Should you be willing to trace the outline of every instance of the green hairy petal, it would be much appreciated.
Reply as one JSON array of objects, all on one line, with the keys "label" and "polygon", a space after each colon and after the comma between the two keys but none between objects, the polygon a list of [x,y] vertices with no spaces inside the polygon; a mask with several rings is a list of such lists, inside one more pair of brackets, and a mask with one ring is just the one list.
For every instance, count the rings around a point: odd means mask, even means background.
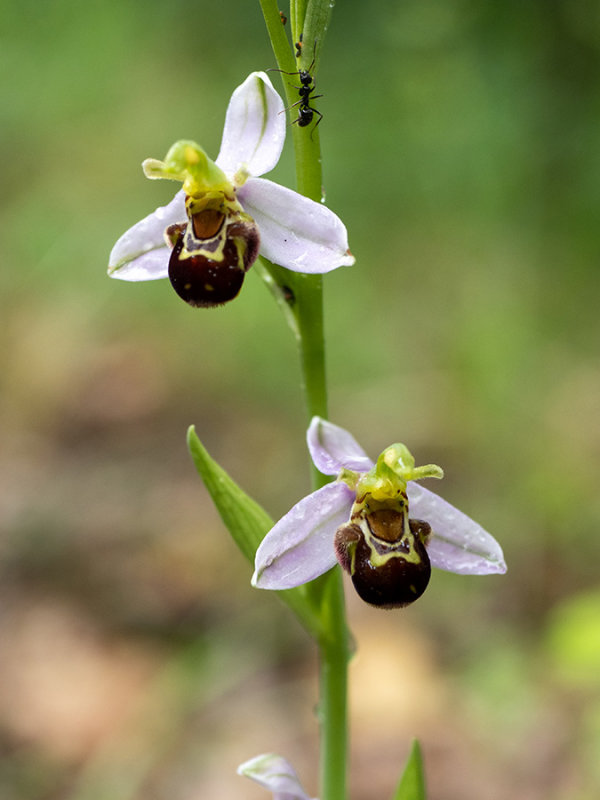
[{"label": "green hairy petal", "polygon": [[374,467],[360,479],[357,491],[358,496],[368,492],[376,499],[383,500],[387,498],[393,498],[399,493],[406,491],[407,482],[427,478],[443,478],[443,469],[433,464],[415,467],[415,460],[406,446],[400,443],[396,443],[387,448],[380,454]]},{"label": "green hairy petal", "polygon": [[212,191],[233,194],[233,187],[221,169],[209,158],[201,147],[193,141],[182,140],[177,142],[171,147],[163,161],[148,159],[143,162],[143,169],[146,176],[151,179],[167,179],[181,181],[186,194],[192,196],[200,196]]},{"label": "green hairy petal", "polygon": [[[243,555],[253,564],[257,547],[274,524],[273,520],[263,508],[240,488],[226,472],[209,454],[200,441],[193,426],[189,426],[187,438],[188,448],[198,471],[226,527]],[[322,634],[322,625],[316,608],[304,586],[277,592],[283,601],[288,605],[311,635],[318,639]]]},{"label": "green hairy petal", "polygon": [[443,471],[439,466],[432,464],[416,467],[414,458],[406,446],[401,443],[396,443],[387,448],[381,455],[378,461],[377,468],[382,460],[392,471],[396,475],[406,482],[426,478],[443,478]]},{"label": "green hairy petal", "polygon": [[420,746],[417,740],[413,740],[411,751],[399,783],[393,796],[392,800],[426,800],[426,794],[423,761]]}]

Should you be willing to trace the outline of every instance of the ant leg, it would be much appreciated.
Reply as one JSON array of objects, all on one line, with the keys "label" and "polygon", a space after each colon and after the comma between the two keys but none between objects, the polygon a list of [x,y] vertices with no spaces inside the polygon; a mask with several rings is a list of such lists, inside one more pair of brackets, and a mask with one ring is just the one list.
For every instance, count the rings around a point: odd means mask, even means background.
[{"label": "ant leg", "polygon": [[311,131],[311,141],[313,136],[313,135],[316,128],[319,124],[323,118],[323,114],[319,111],[317,109],[311,108],[310,109],[311,111],[318,115],[319,118],[313,127]]},{"label": "ant leg", "polygon": [[295,102],[295,103],[279,112],[279,113],[283,113],[292,109],[304,103],[303,99],[298,100],[300,101]]},{"label": "ant leg", "polygon": [[276,68],[269,68],[265,70],[267,72],[271,71],[275,71],[291,76],[298,75],[300,71],[293,72],[289,72]]}]

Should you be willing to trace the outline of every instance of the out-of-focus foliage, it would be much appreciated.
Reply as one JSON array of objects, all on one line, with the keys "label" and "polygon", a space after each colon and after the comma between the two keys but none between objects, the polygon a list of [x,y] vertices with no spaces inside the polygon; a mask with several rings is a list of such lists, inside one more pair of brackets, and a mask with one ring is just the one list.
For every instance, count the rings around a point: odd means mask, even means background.
[{"label": "out-of-focus foliage", "polygon": [[[309,489],[295,346],[270,295],[251,272],[237,301],[213,313],[190,310],[164,282],[133,285],[107,279],[105,269],[110,246],[127,227],[170,197],[173,187],[145,181],[139,165],[145,157],[162,157],[177,138],[194,138],[215,156],[230,93],[250,71],[275,66],[257,4],[246,0],[0,2],[0,142],[2,157],[0,308],[0,648],[0,795],[7,800],[77,800],[260,796],[233,774],[238,762],[274,748],[291,758],[315,794],[314,653],[272,597],[249,588],[250,569],[233,548],[197,477],[184,444],[189,423],[236,481],[276,518]],[[597,797],[600,705],[598,652],[591,647],[599,558],[600,369],[599,364],[600,11],[592,0],[483,3],[472,0],[413,0],[384,4],[345,0],[337,3],[316,78],[327,202],[347,223],[357,264],[325,279],[332,420],[351,429],[372,454],[395,438],[406,442],[421,463],[441,463],[446,473],[442,494],[486,526],[504,545],[510,572],[504,577],[471,580],[437,573],[421,602],[406,612],[381,615],[348,597],[358,652],[352,672],[354,798],[388,797],[397,778],[398,744],[418,736],[423,744],[430,800],[519,797],[525,800],[592,800]],[[293,185],[292,153],[287,152],[273,177]]]}]

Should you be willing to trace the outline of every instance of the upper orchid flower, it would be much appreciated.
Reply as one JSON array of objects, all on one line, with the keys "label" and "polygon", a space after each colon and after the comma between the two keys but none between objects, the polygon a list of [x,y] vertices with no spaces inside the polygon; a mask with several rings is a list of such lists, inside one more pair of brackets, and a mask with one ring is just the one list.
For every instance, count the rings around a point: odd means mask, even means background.
[{"label": "upper orchid flower", "polygon": [[178,141],[169,151],[164,162],[148,159],[142,164],[146,177],[182,181],[183,187],[168,205],[161,207],[128,230],[115,244],[109,259],[108,274],[131,282],[169,277],[176,292],[192,306],[213,307],[233,299],[239,292],[246,272],[260,253],[273,262],[291,270],[307,273],[325,273],[338,267],[352,265],[355,261],[348,249],[346,228],[338,217],[323,205],[265,179],[257,177],[271,170],[278,162],[284,143],[286,126],[283,103],[264,72],[253,72],[234,92],[228,106],[219,156],[214,163],[199,145],[190,141]]},{"label": "upper orchid flower", "polygon": [[332,568],[337,560],[351,576],[358,594],[368,603],[386,608],[401,607],[416,600],[427,587],[432,566],[461,574],[505,573],[506,567],[501,548],[494,538],[471,519],[437,495],[413,482],[423,478],[442,478],[444,472],[435,465],[417,467],[408,449],[402,444],[390,445],[373,464],[349,432],[315,416],[307,432],[308,447],[315,466],[325,475],[338,475],[337,480],[310,494],[293,507],[269,532],[257,550],[253,586],[266,589],[288,589],[310,581]]},{"label": "upper orchid flower", "polygon": [[243,775],[252,779],[273,793],[273,800],[310,800],[309,796],[305,793],[293,768],[287,760],[275,754],[265,754],[256,757],[240,765],[237,770],[238,774]]}]

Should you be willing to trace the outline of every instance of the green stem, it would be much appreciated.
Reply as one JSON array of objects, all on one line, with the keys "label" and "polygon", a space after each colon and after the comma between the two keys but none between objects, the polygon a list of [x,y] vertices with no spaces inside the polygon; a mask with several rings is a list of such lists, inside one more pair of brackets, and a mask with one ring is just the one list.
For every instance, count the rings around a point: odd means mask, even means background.
[{"label": "green stem", "polygon": [[[288,272],[285,280],[294,293],[294,312],[296,319],[304,390],[308,421],[315,415],[327,418],[328,414],[323,316],[322,276]],[[297,125],[292,125],[295,156],[297,188],[300,193],[320,203],[322,192],[322,177],[319,132],[316,128],[301,128]],[[288,107],[297,101],[297,66],[279,15],[277,0],[260,0],[263,13],[278,66],[282,73]],[[313,468],[312,477],[314,489],[319,488],[329,480]],[[295,108],[290,108],[291,120],[295,119]]]},{"label": "green stem", "polygon": [[347,800],[347,761],[348,739],[347,700],[347,669],[350,651],[349,646],[349,635],[346,627],[344,594],[341,569],[336,567],[321,578],[322,603],[321,608],[328,622],[329,636],[319,642],[320,652],[320,673],[319,677],[320,699],[319,703],[320,743],[320,797],[324,800]]},{"label": "green stem", "polygon": [[[319,638],[320,664],[320,690],[319,713],[320,735],[320,800],[346,800],[348,733],[347,706],[347,668],[349,656],[349,637],[346,625],[344,596],[341,570],[337,567],[306,587],[317,604],[325,633]],[[294,307],[308,420],[315,415],[328,417],[323,314],[322,276],[290,273],[286,280],[294,295]],[[316,127],[304,128],[294,125],[293,132],[298,192],[320,203],[322,194],[322,178],[319,133]],[[282,75],[289,107],[297,101],[297,66],[281,21],[276,0],[260,0],[263,13],[279,69],[293,75]],[[329,480],[313,467],[312,478],[315,490]],[[294,27],[302,24],[297,3],[292,2],[291,15]]]},{"label": "green stem", "polygon": [[[325,366],[325,347],[323,323],[323,297],[321,276],[299,275],[294,282],[296,317],[298,323],[300,356],[307,415],[309,421],[316,415],[327,419],[327,390]],[[319,488],[330,480],[321,474],[313,464],[312,471],[313,490]]]}]

